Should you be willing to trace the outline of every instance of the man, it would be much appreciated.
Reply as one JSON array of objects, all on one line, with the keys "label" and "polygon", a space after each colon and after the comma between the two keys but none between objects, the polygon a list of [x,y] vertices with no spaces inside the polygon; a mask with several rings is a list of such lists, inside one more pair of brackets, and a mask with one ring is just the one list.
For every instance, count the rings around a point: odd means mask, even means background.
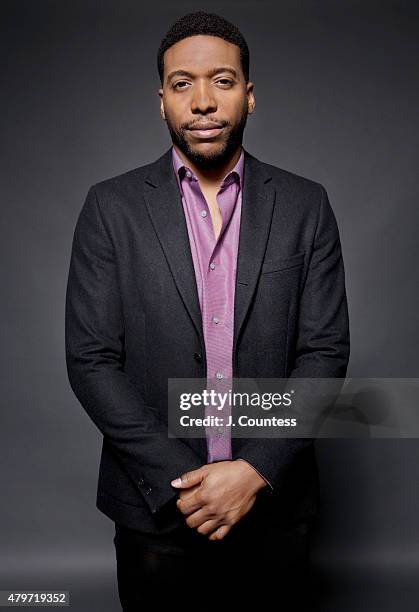
[{"label": "man", "polygon": [[349,328],[343,264],[338,228],[324,188],[320,184],[262,162],[243,149],[242,140],[247,118],[255,109],[254,85],[249,80],[249,49],[238,28],[217,15],[200,12],[185,15],[174,24],[162,42],[158,54],[160,110],[174,145],[155,162],[91,186],[75,228],[66,299],[66,351],[69,379],[74,392],[103,435],[97,505],[115,524],[118,589],[124,611],[137,609],[144,602],[178,601],[182,607],[233,602],[266,601],[279,591],[278,603],[288,601],[286,610],[297,609],[306,586],[310,527],[318,502],[317,470],[312,439],[242,439],[224,435],[183,439],[168,437],[168,378],[188,378],[345,377],[349,355]]}]

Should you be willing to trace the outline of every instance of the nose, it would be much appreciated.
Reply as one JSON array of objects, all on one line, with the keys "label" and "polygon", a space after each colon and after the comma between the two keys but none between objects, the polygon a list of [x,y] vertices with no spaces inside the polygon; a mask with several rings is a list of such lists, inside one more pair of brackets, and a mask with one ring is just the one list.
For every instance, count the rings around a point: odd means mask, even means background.
[{"label": "nose", "polygon": [[201,113],[203,114],[211,112],[215,112],[217,109],[217,104],[215,99],[212,94],[210,86],[203,81],[197,80],[194,86],[193,94],[191,102],[191,111],[194,113]]}]

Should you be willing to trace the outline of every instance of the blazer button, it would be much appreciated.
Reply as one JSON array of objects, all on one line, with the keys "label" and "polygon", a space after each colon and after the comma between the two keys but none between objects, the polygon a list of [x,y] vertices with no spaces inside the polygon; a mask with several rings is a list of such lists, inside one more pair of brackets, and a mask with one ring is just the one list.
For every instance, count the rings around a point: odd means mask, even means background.
[{"label": "blazer button", "polygon": [[140,478],[138,482],[138,483],[140,486],[144,484],[144,479],[142,478]]},{"label": "blazer button", "polygon": [[202,354],[198,352],[195,352],[194,355],[195,360],[199,363],[202,363],[203,359]]},{"label": "blazer button", "polygon": [[149,495],[152,491],[151,487],[147,487],[144,492],[147,495]]}]

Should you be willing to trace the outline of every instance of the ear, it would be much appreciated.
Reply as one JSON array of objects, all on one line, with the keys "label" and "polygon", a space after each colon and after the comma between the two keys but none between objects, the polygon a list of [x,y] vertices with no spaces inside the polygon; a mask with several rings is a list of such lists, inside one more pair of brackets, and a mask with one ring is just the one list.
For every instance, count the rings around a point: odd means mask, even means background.
[{"label": "ear", "polygon": [[249,81],[246,88],[247,89],[248,103],[248,113],[250,114],[254,111],[255,107],[255,100],[253,91],[254,87],[253,83]]},{"label": "ear", "polygon": [[165,116],[163,100],[163,89],[159,89],[158,92],[159,97],[160,95],[160,113],[163,120],[165,120]]}]

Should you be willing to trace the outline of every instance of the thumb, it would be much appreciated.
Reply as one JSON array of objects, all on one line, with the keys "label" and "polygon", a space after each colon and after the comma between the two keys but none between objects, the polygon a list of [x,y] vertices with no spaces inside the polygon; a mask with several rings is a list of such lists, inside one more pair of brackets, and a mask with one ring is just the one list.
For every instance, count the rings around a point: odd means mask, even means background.
[{"label": "thumb", "polygon": [[171,481],[171,485],[176,488],[189,488],[198,484],[202,481],[204,477],[204,473],[202,469],[199,469],[186,473],[175,479]]}]

